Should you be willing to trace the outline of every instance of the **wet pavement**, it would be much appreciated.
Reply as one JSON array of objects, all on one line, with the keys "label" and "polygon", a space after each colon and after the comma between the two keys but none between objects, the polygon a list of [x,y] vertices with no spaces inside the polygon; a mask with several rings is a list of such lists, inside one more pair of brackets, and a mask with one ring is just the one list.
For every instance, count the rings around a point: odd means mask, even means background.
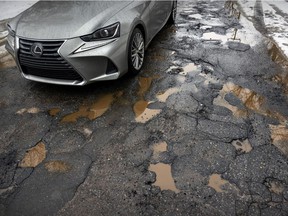
[{"label": "wet pavement", "polygon": [[1,65],[0,100],[1,123],[0,132],[0,215],[210,215],[288,215],[288,135],[287,67],[286,60],[267,38],[256,30],[255,23],[245,18],[235,4],[228,2],[210,2],[206,1],[186,2],[180,1],[178,7],[176,26],[166,26],[157,36],[148,48],[144,68],[140,75],[134,78],[124,77],[116,81],[102,82],[83,87],[54,86],[22,80],[14,65]]}]

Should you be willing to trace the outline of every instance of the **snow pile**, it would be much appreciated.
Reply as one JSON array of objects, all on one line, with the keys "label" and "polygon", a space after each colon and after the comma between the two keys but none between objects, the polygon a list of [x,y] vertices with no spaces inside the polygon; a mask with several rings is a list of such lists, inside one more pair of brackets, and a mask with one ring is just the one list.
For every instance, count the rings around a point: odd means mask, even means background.
[{"label": "snow pile", "polygon": [[[284,55],[288,58],[288,2],[284,0],[280,0],[276,1],[270,0],[272,1],[262,1],[263,16],[263,20],[269,37],[272,38]],[[243,11],[249,19],[253,20],[255,10],[256,0],[238,0],[238,4],[239,3]],[[257,8],[258,11],[261,8]]]}]

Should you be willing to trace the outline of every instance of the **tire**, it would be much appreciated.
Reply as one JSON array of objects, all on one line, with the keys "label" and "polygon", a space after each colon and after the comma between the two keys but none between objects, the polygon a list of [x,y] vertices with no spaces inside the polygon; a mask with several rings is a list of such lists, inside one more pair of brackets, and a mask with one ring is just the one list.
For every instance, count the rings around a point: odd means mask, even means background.
[{"label": "tire", "polygon": [[172,9],[170,15],[170,16],[167,22],[169,24],[175,24],[176,17],[177,11],[177,0],[174,0],[173,3]]},{"label": "tire", "polygon": [[145,52],[145,42],[144,37],[142,32],[139,28],[135,28],[132,33],[129,43],[128,52],[128,66],[129,74],[133,76],[137,75],[141,70],[144,62]]}]

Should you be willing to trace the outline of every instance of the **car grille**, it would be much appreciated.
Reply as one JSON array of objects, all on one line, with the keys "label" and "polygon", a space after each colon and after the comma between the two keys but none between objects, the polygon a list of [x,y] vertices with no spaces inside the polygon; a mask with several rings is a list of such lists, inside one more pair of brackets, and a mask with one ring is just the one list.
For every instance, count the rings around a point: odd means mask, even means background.
[{"label": "car grille", "polygon": [[[18,56],[21,67],[24,74],[37,76],[39,77],[57,79],[64,80],[83,81],[82,77],[74,70],[70,64],[66,61],[58,54],[58,50],[63,43],[63,41],[48,41],[42,42],[29,40],[19,39],[19,52]],[[32,54],[31,50],[31,46],[36,42],[41,44],[43,47],[43,52],[41,57],[37,57]]]}]

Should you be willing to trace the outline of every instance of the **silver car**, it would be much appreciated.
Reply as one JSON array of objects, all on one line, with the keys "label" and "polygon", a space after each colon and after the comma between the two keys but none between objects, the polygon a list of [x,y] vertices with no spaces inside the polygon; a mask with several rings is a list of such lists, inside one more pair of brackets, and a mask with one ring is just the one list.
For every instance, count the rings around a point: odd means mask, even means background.
[{"label": "silver car", "polygon": [[159,0],[143,1],[40,1],[27,10],[10,21],[7,25],[9,32],[6,45],[6,49],[12,54],[23,77],[30,80],[54,84],[71,85],[85,85],[95,81],[112,80],[117,79],[128,72],[132,75],[138,74],[143,65],[145,50],[153,38],[167,22],[173,23],[176,15],[177,1],[170,0],[166,1]]}]

